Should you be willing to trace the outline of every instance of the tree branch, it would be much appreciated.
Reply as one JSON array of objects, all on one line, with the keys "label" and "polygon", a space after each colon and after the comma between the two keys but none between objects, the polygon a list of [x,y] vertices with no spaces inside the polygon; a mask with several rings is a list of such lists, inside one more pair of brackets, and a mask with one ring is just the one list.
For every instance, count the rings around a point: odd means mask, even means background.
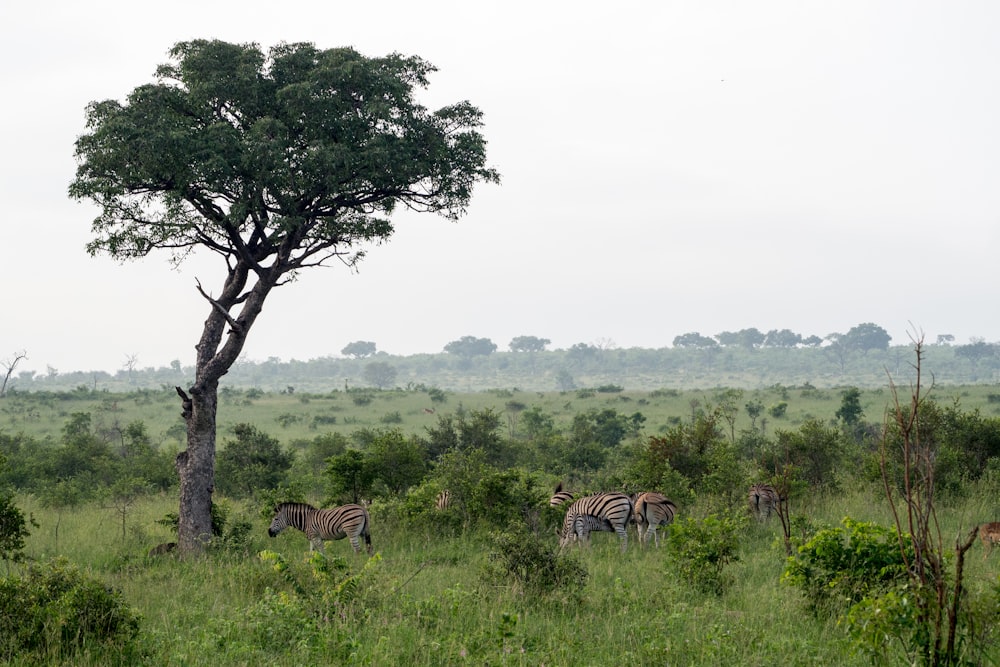
[{"label": "tree branch", "polygon": [[232,329],[237,332],[243,334],[243,328],[230,314],[227,309],[216,300],[209,296],[203,289],[198,279],[196,279],[197,289],[200,293],[213,307],[216,311],[226,319]]}]

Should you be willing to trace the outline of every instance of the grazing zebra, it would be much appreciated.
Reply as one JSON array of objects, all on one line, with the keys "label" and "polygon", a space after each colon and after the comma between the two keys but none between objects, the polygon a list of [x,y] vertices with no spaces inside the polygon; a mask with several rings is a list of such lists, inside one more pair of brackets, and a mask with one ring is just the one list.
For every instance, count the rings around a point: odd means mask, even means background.
[{"label": "grazing zebra", "polygon": [[450,506],[451,502],[451,494],[449,490],[442,490],[437,496],[435,506],[437,510],[445,510]]},{"label": "grazing zebra", "polygon": [[565,503],[573,501],[574,497],[574,494],[568,491],[564,491],[562,488],[562,483],[560,482],[555,489],[554,493],[549,501],[549,505],[553,507],[561,505]]},{"label": "grazing zebra", "polygon": [[621,539],[621,551],[627,551],[627,535],[626,528],[633,512],[633,503],[626,494],[611,492],[587,496],[573,502],[566,513],[559,546],[563,548],[571,542],[579,540],[585,544],[589,543],[589,534],[593,531],[614,531]]},{"label": "grazing zebra", "polygon": [[759,483],[751,486],[748,495],[748,500],[750,511],[759,521],[763,521],[769,518],[771,514],[779,510],[779,506],[780,496],[772,485]]},{"label": "grazing zebra", "polygon": [[654,492],[646,492],[638,495],[635,502],[634,515],[637,525],[640,544],[647,542],[651,534],[654,539],[654,544],[658,549],[659,543],[659,537],[657,530],[660,525],[665,526],[673,522],[677,509],[675,504],[660,493]]},{"label": "grazing zebra", "polygon": [[323,540],[335,540],[348,537],[355,553],[360,553],[360,544],[359,537],[364,537],[368,554],[372,553],[369,516],[367,511],[362,505],[350,504],[330,509],[317,509],[308,504],[285,502],[277,506],[275,515],[268,530],[268,534],[273,537],[289,526],[297,528],[305,533],[310,542],[310,550],[316,549],[323,552]]},{"label": "grazing zebra", "polygon": [[984,561],[991,552],[994,544],[1000,543],[1000,523],[995,522],[980,524],[978,531],[980,540],[982,541],[984,548]]}]

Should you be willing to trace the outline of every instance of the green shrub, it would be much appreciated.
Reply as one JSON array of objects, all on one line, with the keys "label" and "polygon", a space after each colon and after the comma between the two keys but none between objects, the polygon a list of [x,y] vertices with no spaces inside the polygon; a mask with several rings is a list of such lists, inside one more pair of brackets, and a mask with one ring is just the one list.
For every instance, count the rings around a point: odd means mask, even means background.
[{"label": "green shrub", "polygon": [[873,523],[855,521],[847,517],[842,521],[843,527],[820,530],[789,558],[781,580],[801,589],[807,600],[810,609],[817,614],[823,610],[839,612],[860,601],[866,596],[888,590],[907,581],[906,561],[913,562],[914,558],[912,543],[904,536],[907,555],[905,560],[894,530]]},{"label": "green shrub", "polygon": [[140,618],[119,593],[107,587],[100,581],[85,575],[61,557],[44,564],[29,566],[26,577],[7,577],[0,580],[0,660],[28,660],[57,657],[65,660],[86,650],[93,656],[95,651],[105,650],[122,654],[135,650],[135,641],[139,633]]},{"label": "green shrub", "polygon": [[545,594],[561,591],[578,597],[585,585],[588,577],[587,569],[571,555],[560,555],[555,548],[532,533],[522,532],[491,533],[493,547],[481,572],[481,580],[491,586],[497,581],[504,581],[519,591],[531,594]]},{"label": "green shrub", "polygon": [[[38,525],[31,516],[27,520],[23,513],[14,503],[13,497],[0,491],[0,560],[8,560],[18,563],[24,556],[25,539],[30,535],[28,528],[29,523],[34,526]],[[2,456],[0,457],[0,466],[3,462]]]},{"label": "green shrub", "polygon": [[670,538],[667,543],[671,559],[680,570],[683,577],[701,591],[719,594],[723,593],[730,583],[725,571],[725,566],[738,559],[738,544],[737,533],[741,522],[734,516],[721,516],[713,514],[699,520],[688,518],[675,521],[670,527]]}]

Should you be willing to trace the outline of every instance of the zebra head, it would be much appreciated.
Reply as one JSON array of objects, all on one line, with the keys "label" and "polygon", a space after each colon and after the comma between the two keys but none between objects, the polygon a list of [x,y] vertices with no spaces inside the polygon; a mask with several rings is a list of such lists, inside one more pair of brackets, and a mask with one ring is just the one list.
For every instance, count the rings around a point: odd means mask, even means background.
[{"label": "zebra head", "polygon": [[285,510],[285,505],[283,504],[276,508],[276,513],[268,529],[269,536],[273,538],[277,535],[289,525]]}]

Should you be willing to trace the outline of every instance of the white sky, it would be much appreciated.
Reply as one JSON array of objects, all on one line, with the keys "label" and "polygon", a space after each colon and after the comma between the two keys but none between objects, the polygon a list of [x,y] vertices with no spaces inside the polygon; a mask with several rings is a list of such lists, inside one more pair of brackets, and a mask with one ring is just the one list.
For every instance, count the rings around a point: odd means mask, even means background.
[{"label": "white sky", "polygon": [[260,43],[311,41],[321,48],[353,46],[366,55],[417,54],[439,68],[421,99],[431,109],[467,98],[484,112],[490,164],[502,172],[503,184],[478,187],[466,217],[457,225],[432,215],[398,217],[392,242],[372,250],[356,275],[339,266],[305,271],[298,282],[273,292],[245,345],[247,359],[305,360],[335,354],[351,341],[368,340],[392,354],[435,353],[463,335],[491,338],[502,351],[519,334],[549,338],[552,350],[583,342],[661,348],[683,333],[788,328],[805,336],[843,332],[860,323],[874,321],[904,345],[914,326],[928,337],[1000,339],[997,293],[1000,282],[1000,3],[949,1],[788,1],[580,2],[346,2],[172,0],[164,3],[39,1],[3,4],[0,13],[3,103],[0,107],[0,181],[3,278],[0,289],[0,361],[24,349],[29,357],[18,370],[119,370],[133,354],[141,368],[191,362],[208,306],[195,290],[195,279],[218,294],[225,272],[213,257],[191,262],[174,272],[162,253],[125,265],[84,252],[96,207],[66,197],[76,166],[72,153],[88,101],[123,97],[147,81],[175,42],[200,38]]}]

